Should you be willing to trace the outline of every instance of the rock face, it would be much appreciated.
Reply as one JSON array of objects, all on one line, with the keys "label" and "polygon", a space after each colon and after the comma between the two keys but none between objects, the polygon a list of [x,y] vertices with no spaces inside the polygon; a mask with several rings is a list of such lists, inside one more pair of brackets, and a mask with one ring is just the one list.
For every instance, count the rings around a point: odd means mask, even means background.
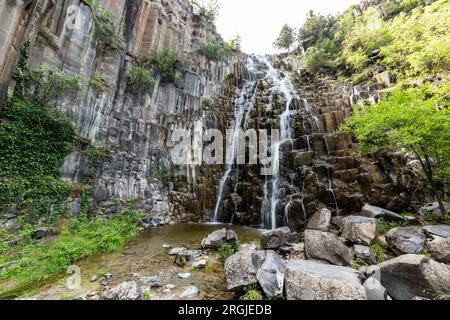
[{"label": "rock face", "polygon": [[390,296],[397,300],[409,300],[417,297],[430,298],[434,298],[440,295],[447,294],[450,287],[450,268],[444,264],[440,264],[421,255],[408,254],[385,262],[379,265],[381,272],[381,283],[387,289]]},{"label": "rock face", "polygon": [[331,233],[311,230],[305,230],[305,253],[308,260],[316,260],[334,265],[343,266],[352,266],[352,258],[350,249],[336,236]]},{"label": "rock face", "polygon": [[232,230],[222,229],[209,234],[206,238],[203,239],[201,244],[203,249],[217,249],[221,247],[225,244],[229,244],[233,246],[234,247],[237,245],[238,241],[238,237],[236,233]]},{"label": "rock face", "polygon": [[245,249],[247,250],[242,250],[231,256],[226,260],[224,268],[227,281],[227,286],[228,290],[239,290],[246,286],[257,283],[256,273],[259,266],[255,265],[261,263],[261,259],[258,259],[258,255],[256,255],[254,250]]},{"label": "rock face", "polygon": [[286,262],[274,251],[267,251],[265,258],[263,263],[257,272],[257,279],[264,292],[267,297],[282,297],[283,293],[284,283],[284,275],[286,266]]},{"label": "rock face", "polygon": [[425,244],[426,238],[424,234],[420,232],[420,229],[416,228],[394,228],[389,231],[386,235],[386,239],[391,249],[399,255],[404,254],[419,254],[423,252]]},{"label": "rock face", "polygon": [[100,296],[100,300],[142,300],[142,293],[140,288],[138,284],[134,281],[130,281],[128,282],[124,282],[113,288],[104,292]]},{"label": "rock face", "polygon": [[277,249],[281,247],[288,242],[289,242],[290,238],[290,230],[288,227],[286,227],[276,229],[264,232],[261,236],[261,247],[264,249]]},{"label": "rock face", "polygon": [[366,245],[370,245],[375,238],[377,237],[378,233],[378,222],[376,219],[359,216],[350,216],[345,219],[344,224],[342,230],[342,236],[346,239],[352,242]]},{"label": "rock face", "polygon": [[285,287],[286,295],[288,300],[366,300],[367,296],[356,271],[350,268],[326,265],[310,261],[296,260],[290,260],[287,265],[285,275]]},{"label": "rock face", "polygon": [[382,218],[387,221],[404,221],[404,218],[400,215],[388,210],[374,206],[368,205],[367,204],[362,208],[361,212],[361,216],[366,216],[366,217],[379,219]]},{"label": "rock face", "polygon": [[307,226],[307,229],[323,231],[328,231],[330,227],[332,214],[330,210],[325,208],[322,208],[314,214],[312,218],[310,220]]}]

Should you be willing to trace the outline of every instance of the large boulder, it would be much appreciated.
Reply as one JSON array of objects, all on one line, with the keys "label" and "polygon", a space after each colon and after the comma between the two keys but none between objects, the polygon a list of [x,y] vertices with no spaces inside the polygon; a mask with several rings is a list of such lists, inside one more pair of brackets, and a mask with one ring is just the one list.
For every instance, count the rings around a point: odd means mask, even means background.
[{"label": "large boulder", "polygon": [[254,250],[249,249],[245,249],[238,252],[228,258],[225,262],[224,266],[227,283],[227,289],[237,291],[249,285],[258,283],[256,275],[257,270],[263,262],[265,255],[263,252],[259,252],[259,253]]},{"label": "large boulder", "polygon": [[100,300],[142,300],[142,293],[141,289],[136,281],[127,281],[129,282],[124,282],[115,287],[104,292],[100,296]]},{"label": "large boulder", "polygon": [[264,249],[268,250],[272,250],[277,249],[285,245],[290,239],[290,230],[287,226],[282,228],[275,229],[273,230],[267,231],[261,234],[260,243],[261,241],[261,247]]},{"label": "large boulder", "polygon": [[370,266],[367,271],[367,278],[364,283],[364,287],[366,291],[367,299],[372,301],[374,300],[379,301],[388,300],[388,294],[386,289],[381,283],[381,272],[379,266]]},{"label": "large boulder", "polygon": [[447,265],[439,263],[433,260],[429,259],[422,255],[407,254],[384,262],[379,265],[381,273],[381,284],[387,289],[390,296],[397,300],[409,300],[418,297],[428,298],[432,299],[441,295],[448,294],[450,286],[450,269]]},{"label": "large boulder", "polygon": [[378,223],[377,219],[360,216],[350,216],[345,218],[343,227],[342,228],[342,236],[346,239],[354,243],[366,245],[371,245],[372,241],[377,237],[378,233]]},{"label": "large boulder", "polygon": [[287,265],[285,273],[285,287],[286,295],[288,300],[366,300],[367,298],[365,290],[361,283],[358,272],[351,268],[321,264],[316,262],[303,260],[290,260]]},{"label": "large boulder", "polygon": [[420,232],[420,229],[414,228],[396,228],[389,230],[385,236],[390,248],[398,255],[407,254],[419,254],[423,252],[425,244],[426,238],[424,234]]},{"label": "large boulder", "polygon": [[315,213],[310,220],[307,226],[307,229],[323,231],[327,231],[330,229],[331,221],[332,214],[330,210],[325,208],[322,208]]},{"label": "large boulder", "polygon": [[433,259],[439,262],[446,263],[450,263],[450,238],[445,238],[438,236],[433,235],[431,240],[426,243],[426,249]]},{"label": "large boulder", "polygon": [[388,210],[378,207],[366,204],[362,209],[360,215],[366,217],[379,219],[382,218],[387,221],[404,221],[405,219],[400,215]]},{"label": "large boulder", "polygon": [[306,230],[304,235],[305,243],[305,252],[307,260],[316,260],[327,263],[340,266],[352,266],[352,258],[350,249],[336,236],[331,233],[312,230]]},{"label": "large boulder", "polygon": [[234,247],[237,245],[238,241],[238,237],[236,233],[232,230],[222,229],[213,232],[203,239],[201,245],[203,249],[217,249],[228,243]]},{"label": "large boulder", "polygon": [[284,274],[286,266],[286,261],[281,258],[275,251],[266,251],[265,258],[263,263],[257,272],[257,279],[266,296],[269,297],[282,297],[283,293],[284,279]]}]

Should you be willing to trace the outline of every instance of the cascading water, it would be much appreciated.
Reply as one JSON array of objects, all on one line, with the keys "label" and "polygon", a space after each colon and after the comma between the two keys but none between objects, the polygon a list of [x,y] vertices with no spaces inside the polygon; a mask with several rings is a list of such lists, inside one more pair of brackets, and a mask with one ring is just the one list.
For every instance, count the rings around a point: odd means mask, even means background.
[{"label": "cascading water", "polygon": [[246,80],[238,98],[235,100],[234,121],[231,137],[231,142],[226,152],[226,165],[224,173],[220,181],[218,191],[214,212],[213,221],[215,223],[220,222],[220,212],[223,199],[225,186],[233,170],[233,165],[236,158],[239,145],[240,137],[242,130],[243,122],[246,122],[253,107],[254,98],[257,85],[255,73],[255,66],[253,57],[249,57],[245,66],[246,74]]}]

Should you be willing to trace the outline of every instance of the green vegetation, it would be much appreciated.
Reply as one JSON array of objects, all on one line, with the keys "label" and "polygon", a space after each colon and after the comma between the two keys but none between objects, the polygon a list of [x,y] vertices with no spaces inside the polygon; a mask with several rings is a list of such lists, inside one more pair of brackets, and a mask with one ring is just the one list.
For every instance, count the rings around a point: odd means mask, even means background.
[{"label": "green vegetation", "polygon": [[399,228],[404,226],[404,223],[392,221],[387,221],[383,219],[379,219],[379,224],[378,222],[379,227],[379,231],[381,234],[385,234],[390,230],[395,228]]},{"label": "green vegetation", "polygon": [[96,74],[92,80],[89,83],[91,87],[98,91],[104,91],[107,89],[108,85],[108,83],[106,79],[103,74]]},{"label": "green vegetation", "polygon": [[232,57],[238,54],[240,50],[241,40],[240,35],[233,38],[226,42],[214,35],[209,35],[204,43],[201,45],[200,52],[208,58],[214,60],[221,60],[225,58]]},{"label": "green vegetation", "polygon": [[244,295],[240,297],[240,300],[245,300],[252,301],[259,300],[263,300],[264,298],[258,286],[258,284],[254,284],[252,285],[246,286],[244,289]]},{"label": "green vegetation", "polygon": [[375,256],[378,263],[380,263],[386,260],[386,254],[385,254],[383,246],[377,241],[375,241],[370,247],[372,252]]},{"label": "green vegetation", "polygon": [[299,32],[299,40],[307,50],[304,59],[305,67],[313,73],[321,69],[346,75],[343,79],[351,77],[355,82],[370,78],[378,67],[386,68],[400,82],[416,79],[428,78],[434,74],[445,74],[449,68],[450,54],[450,45],[448,41],[450,26],[450,14],[448,10],[449,0],[428,1],[416,0],[403,0],[398,3],[389,0],[382,4],[381,11],[373,8],[360,12],[352,7],[339,17],[317,15],[310,11],[306,21]]},{"label": "green vegetation", "polygon": [[222,247],[218,249],[219,256],[219,260],[224,263],[225,263],[226,260],[236,252],[236,250],[233,246],[228,243],[227,243],[222,246]]},{"label": "green vegetation", "polygon": [[132,86],[133,90],[134,91],[139,92],[142,90],[149,89],[153,87],[155,83],[155,80],[151,74],[149,70],[142,66],[134,66],[128,69],[128,78],[127,82],[129,86]]},{"label": "green vegetation", "polygon": [[8,253],[0,256],[0,264],[15,261],[12,267],[3,270],[0,274],[5,281],[11,281],[13,288],[8,288],[0,292],[1,297],[15,290],[24,288],[29,285],[38,281],[42,281],[59,272],[65,271],[68,266],[80,260],[90,256],[112,252],[122,247],[127,240],[137,235],[137,228],[135,224],[137,221],[137,216],[129,212],[123,214],[109,220],[98,218],[91,221],[87,219],[86,215],[82,214],[77,218],[67,223],[62,229],[61,233],[57,239],[43,243],[37,244],[28,243],[17,248]]},{"label": "green vegetation", "polygon": [[[141,54],[138,60],[138,68],[148,68],[152,67],[156,69],[161,75],[163,79],[168,82],[176,82],[176,65],[179,59],[179,53],[170,49],[166,49],[158,50],[154,49],[150,54],[146,53]],[[143,73],[143,69],[138,72]]]},{"label": "green vegetation", "polygon": [[440,84],[425,84],[419,87],[393,91],[388,97],[381,102],[373,106],[365,106],[357,107],[342,130],[345,131],[354,132],[359,143],[359,152],[372,152],[395,149],[403,149],[415,155],[420,162],[427,182],[440,206],[442,217],[446,220],[447,214],[443,202],[444,186],[449,183],[450,174],[448,164],[450,157],[450,124],[448,120],[450,116],[449,101],[450,83]]},{"label": "green vegetation", "polygon": [[295,32],[293,28],[286,24],[282,27],[282,29],[277,39],[274,43],[273,46],[278,49],[284,49],[289,51],[290,53],[290,50],[295,41]]},{"label": "green vegetation", "polygon": [[27,212],[31,216],[37,218],[50,212],[50,209],[67,197],[71,189],[69,185],[59,180],[59,174],[58,170],[67,155],[73,150],[76,134],[74,128],[69,119],[49,107],[41,106],[23,99],[11,98],[1,111],[0,118],[8,120],[0,125],[0,147],[2,151],[0,155],[0,211],[5,211],[14,206],[19,210]]},{"label": "green vegetation", "polygon": [[216,21],[217,18],[219,14],[221,5],[219,0],[189,0],[189,3],[193,6],[194,10],[194,13],[205,17],[209,20],[208,21],[212,22]]}]

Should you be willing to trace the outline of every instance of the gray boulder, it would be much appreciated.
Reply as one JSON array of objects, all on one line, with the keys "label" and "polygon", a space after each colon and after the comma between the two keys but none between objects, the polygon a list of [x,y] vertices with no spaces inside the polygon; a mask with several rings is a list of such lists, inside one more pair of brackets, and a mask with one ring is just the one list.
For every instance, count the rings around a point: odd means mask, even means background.
[{"label": "gray boulder", "polygon": [[327,263],[340,266],[352,266],[352,258],[350,249],[336,236],[331,233],[312,230],[305,230],[305,252],[307,260],[316,260]]},{"label": "gray boulder", "polygon": [[377,219],[360,216],[350,216],[345,218],[343,227],[342,228],[342,236],[346,239],[354,243],[367,245],[371,245],[372,241],[377,237],[378,233],[378,223]]},{"label": "gray boulder", "polygon": [[[430,203],[426,205],[419,209],[419,214],[422,215],[431,215],[435,217],[441,218],[442,216],[438,202],[433,202],[435,203]],[[444,205],[448,213],[450,210],[450,203],[444,203]]]},{"label": "gray boulder", "polygon": [[201,245],[203,249],[216,249],[221,248],[224,244],[228,243],[234,247],[237,245],[238,241],[238,237],[236,233],[232,230],[222,229],[213,232],[203,239]]},{"label": "gray boulder", "polygon": [[415,297],[434,298],[441,295],[447,294],[450,287],[450,269],[447,265],[439,263],[433,260],[429,259],[422,255],[407,254],[384,262],[379,265],[381,273],[381,284],[387,289],[390,296],[397,300],[409,300]]},{"label": "gray boulder", "polygon": [[286,266],[286,261],[281,258],[275,251],[267,251],[264,262],[257,272],[257,279],[266,296],[271,297],[282,297],[283,293],[284,279],[284,274]]},{"label": "gray boulder", "polygon": [[133,281],[127,281],[129,282],[124,282],[115,287],[104,292],[100,294],[100,300],[142,300],[142,292],[137,282]]},{"label": "gray boulder", "polygon": [[422,230],[425,233],[430,235],[434,235],[439,236],[445,238],[450,238],[450,225],[430,225],[428,226],[422,227],[421,231]]},{"label": "gray boulder", "polygon": [[426,243],[426,247],[427,251],[431,254],[431,257],[435,260],[439,262],[446,263],[450,263],[450,238],[445,238],[437,236],[432,236],[432,240]]},{"label": "gray boulder", "polygon": [[183,299],[188,298],[193,298],[199,295],[199,290],[197,287],[193,286],[189,286],[178,296]]},{"label": "gray boulder", "polygon": [[359,262],[369,264],[369,265],[376,264],[376,258],[372,252],[370,248],[371,247],[360,245],[354,245],[353,250],[355,259]]},{"label": "gray boulder", "polygon": [[303,260],[290,260],[287,265],[285,273],[285,287],[286,295],[288,300],[366,300],[367,298],[365,290],[361,283],[358,272],[351,268],[321,264],[316,262]]},{"label": "gray boulder", "polygon": [[262,256],[253,250],[246,249],[238,252],[227,259],[224,266],[227,285],[228,290],[233,290],[237,291],[249,285],[258,283],[256,276],[257,270],[260,266],[255,266],[255,264],[263,263],[261,261]]},{"label": "gray boulder", "polygon": [[161,279],[157,276],[152,276],[146,277],[148,276],[144,276],[142,277],[138,277],[135,279],[137,283],[141,286],[145,287],[156,288],[161,287]]},{"label": "gray boulder", "polygon": [[263,249],[270,250],[278,249],[288,242],[289,242],[290,238],[290,230],[287,226],[282,228],[275,229],[273,230],[267,231],[261,234],[260,243],[261,241],[261,246]]},{"label": "gray boulder", "polygon": [[202,255],[202,252],[197,250],[187,250],[181,252],[177,254],[175,261],[175,263],[179,266],[183,267],[184,266],[191,266],[195,263],[196,258]]},{"label": "gray boulder", "polygon": [[381,272],[379,266],[371,266],[367,272],[368,277],[363,286],[364,286],[367,295],[367,299],[373,301],[380,301],[388,300],[388,294],[386,289],[381,283]]},{"label": "gray boulder", "polygon": [[378,207],[366,204],[362,209],[360,215],[366,217],[379,219],[382,218],[387,221],[404,221],[405,219],[400,215],[388,210]]},{"label": "gray boulder", "polygon": [[176,247],[178,248],[174,248],[170,249],[169,254],[170,255],[175,255],[175,256],[182,252],[188,250],[184,247]]},{"label": "gray boulder", "polygon": [[390,248],[398,255],[407,254],[419,254],[423,252],[425,244],[426,238],[424,234],[420,232],[420,229],[414,228],[394,228],[389,231],[385,236]]},{"label": "gray boulder", "polygon": [[325,208],[322,208],[316,212],[310,220],[307,226],[307,229],[323,231],[327,231],[330,229],[331,221],[332,214],[331,211]]}]

